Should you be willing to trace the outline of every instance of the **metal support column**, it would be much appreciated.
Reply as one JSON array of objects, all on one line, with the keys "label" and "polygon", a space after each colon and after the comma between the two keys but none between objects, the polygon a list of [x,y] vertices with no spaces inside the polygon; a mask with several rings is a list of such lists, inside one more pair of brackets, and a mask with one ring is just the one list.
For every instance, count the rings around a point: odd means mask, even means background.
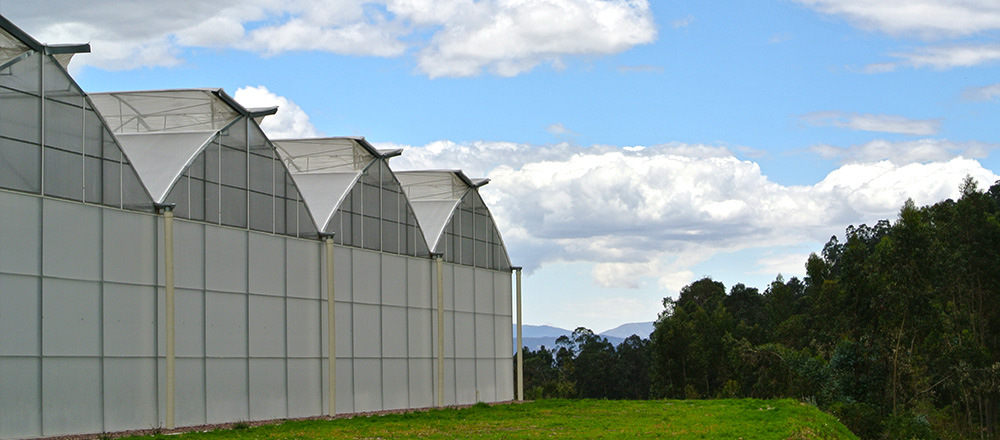
[{"label": "metal support column", "polygon": [[175,428],[175,390],[176,386],[175,347],[175,279],[174,271],[173,204],[157,205],[156,208],[162,213],[164,221],[164,268],[165,290],[165,320],[166,334],[165,348],[166,354],[165,413],[164,428],[169,429]]},{"label": "metal support column", "polygon": [[444,407],[444,401],[443,397],[444,391],[444,300],[443,273],[443,262],[441,253],[435,256],[437,280],[437,346],[438,350],[437,361],[438,366],[437,370],[437,407]]},{"label": "metal support column", "polygon": [[517,325],[517,363],[516,367],[517,383],[517,401],[524,401],[523,366],[523,350],[522,327],[522,294],[521,281],[522,267],[513,267],[516,275],[516,303]]},{"label": "metal support column", "polygon": [[324,235],[326,255],[326,272],[328,307],[328,326],[327,330],[328,346],[328,378],[329,414],[331,417],[336,415],[336,339],[335,306],[334,253],[334,237],[331,233],[330,235]]}]

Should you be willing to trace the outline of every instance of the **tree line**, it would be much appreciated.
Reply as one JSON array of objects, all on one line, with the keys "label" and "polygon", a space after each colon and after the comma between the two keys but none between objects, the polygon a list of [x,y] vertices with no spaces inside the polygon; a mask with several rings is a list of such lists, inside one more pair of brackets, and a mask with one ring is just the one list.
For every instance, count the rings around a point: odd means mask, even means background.
[{"label": "tree line", "polygon": [[684,287],[676,299],[666,298],[650,339],[632,336],[616,347],[584,327],[557,340],[556,347],[524,352],[525,398],[567,397],[620,399],[797,398],[833,413],[860,437],[868,439],[997,438],[1000,405],[1000,182],[983,192],[970,177],[961,184],[961,198],[920,207],[907,200],[895,221],[848,227],[842,241],[834,235],[819,253],[808,256],[805,279],[779,277],[762,291],[739,283],[729,288],[708,277]]}]

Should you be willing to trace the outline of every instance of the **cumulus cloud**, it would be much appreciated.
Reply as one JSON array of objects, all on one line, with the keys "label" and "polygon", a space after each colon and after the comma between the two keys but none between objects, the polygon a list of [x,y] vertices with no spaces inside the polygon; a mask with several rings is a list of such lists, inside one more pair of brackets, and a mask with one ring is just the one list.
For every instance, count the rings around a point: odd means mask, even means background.
[{"label": "cumulus cloud", "polygon": [[442,29],[431,38],[430,44],[418,54],[419,69],[432,77],[456,77],[477,75],[484,69],[501,76],[513,76],[532,69],[543,62],[559,66],[563,56],[581,54],[600,55],[618,53],[636,45],[652,42],[657,35],[648,0],[546,0],[532,1],[498,0],[473,3],[453,14],[454,21],[440,21]]},{"label": "cumulus cloud", "polygon": [[892,35],[901,35],[912,34],[927,38],[953,37],[970,35],[1000,29],[1000,3],[988,0],[910,0],[902,2],[895,0],[793,0],[822,13],[843,17],[862,28],[879,31]]},{"label": "cumulus cloud", "polygon": [[202,1],[180,0],[169,2],[138,0],[125,7],[111,0],[94,0],[82,9],[71,0],[43,0],[18,3],[4,9],[5,14],[39,39],[51,43],[91,41],[94,54],[73,61],[108,69],[130,69],[146,66],[170,66],[182,63],[185,47],[232,48],[257,52],[269,56],[291,51],[318,51],[349,55],[386,57],[415,56],[419,71],[432,77],[477,75],[485,71],[504,76],[517,75],[545,63],[561,68],[565,56],[614,54],[655,40],[657,33],[648,0],[327,0],[321,1],[287,0]]},{"label": "cumulus cloud", "polygon": [[321,135],[310,121],[309,117],[303,109],[293,102],[284,97],[276,95],[263,86],[253,87],[249,86],[238,89],[233,96],[235,100],[245,107],[252,108],[277,106],[278,110],[276,114],[264,118],[260,125],[262,129],[270,139],[284,139],[317,137]]},{"label": "cumulus cloud", "polygon": [[881,140],[875,140],[864,144],[847,147],[840,147],[828,145],[818,145],[810,147],[810,151],[828,159],[839,159],[844,163],[869,163],[883,161],[888,161],[898,165],[947,161],[957,156],[972,158],[984,158],[993,150],[1000,148],[1000,144],[993,144],[973,141],[969,142],[954,142],[938,139],[920,139],[920,140],[896,142]]},{"label": "cumulus cloud", "polygon": [[799,117],[800,119],[812,125],[821,126],[830,126],[854,130],[918,135],[932,135],[938,133],[941,123],[941,119],[927,119],[919,120],[906,118],[898,115],[863,114],[835,111],[812,112]]},{"label": "cumulus cloud", "polygon": [[[845,164],[812,186],[783,186],[768,179],[755,162],[738,159],[725,148],[701,145],[675,144],[625,148],[606,146],[583,148],[560,144],[548,146],[485,142],[465,144],[439,142],[419,147],[405,147],[403,156],[392,161],[394,169],[455,167],[455,158],[471,159],[476,174],[492,178],[482,192],[502,230],[515,261],[530,269],[555,261],[581,261],[594,263],[593,278],[600,286],[637,287],[647,276],[665,286],[681,286],[692,279],[692,267],[716,254],[738,250],[825,241],[832,231],[840,231],[847,225],[894,217],[907,197],[922,205],[957,196],[959,183],[969,174],[987,186],[999,177],[974,160],[953,155],[928,163],[881,160]],[[757,263],[769,267],[788,267],[786,256]]]}]

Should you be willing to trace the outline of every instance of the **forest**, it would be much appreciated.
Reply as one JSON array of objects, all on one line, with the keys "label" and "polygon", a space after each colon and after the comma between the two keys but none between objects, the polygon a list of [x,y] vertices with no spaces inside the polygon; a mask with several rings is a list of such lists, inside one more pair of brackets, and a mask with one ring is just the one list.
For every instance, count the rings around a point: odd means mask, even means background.
[{"label": "forest", "polygon": [[556,397],[630,399],[795,398],[833,414],[863,439],[921,439],[998,438],[1000,403],[1000,181],[984,191],[969,177],[960,185],[961,198],[920,207],[907,200],[895,221],[848,227],[842,239],[832,236],[820,252],[807,257],[804,279],[778,277],[762,291],[740,284],[728,287],[707,277],[685,286],[676,299],[666,298],[650,339],[633,336],[616,346],[584,327],[556,341],[556,347],[524,352],[525,399]]}]

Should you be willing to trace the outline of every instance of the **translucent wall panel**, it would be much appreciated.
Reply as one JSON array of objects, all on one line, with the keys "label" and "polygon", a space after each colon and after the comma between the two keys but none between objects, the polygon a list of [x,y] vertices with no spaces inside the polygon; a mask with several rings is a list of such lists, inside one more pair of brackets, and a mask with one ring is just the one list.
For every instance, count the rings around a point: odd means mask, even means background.
[{"label": "translucent wall panel", "polygon": [[510,264],[507,253],[495,224],[486,206],[477,191],[469,191],[462,200],[445,229],[443,239],[445,243],[442,247],[446,261],[466,266],[505,271],[510,271]]},{"label": "translucent wall panel", "polygon": [[314,238],[318,236],[308,211],[284,166],[257,124],[250,119],[241,117],[221,131],[214,141],[197,156],[183,173],[167,196],[165,202],[176,204],[175,216],[235,227],[299,237]]},{"label": "translucent wall panel", "polygon": [[0,187],[85,202],[148,211],[152,210],[152,203],[128,162],[83,93],[53,57],[35,53],[0,72]]},{"label": "translucent wall panel", "polygon": [[390,253],[422,257],[428,257],[429,253],[422,233],[401,186],[383,158],[373,162],[364,172],[358,182],[347,195],[328,225],[327,229],[335,233],[335,240],[339,244]]}]

